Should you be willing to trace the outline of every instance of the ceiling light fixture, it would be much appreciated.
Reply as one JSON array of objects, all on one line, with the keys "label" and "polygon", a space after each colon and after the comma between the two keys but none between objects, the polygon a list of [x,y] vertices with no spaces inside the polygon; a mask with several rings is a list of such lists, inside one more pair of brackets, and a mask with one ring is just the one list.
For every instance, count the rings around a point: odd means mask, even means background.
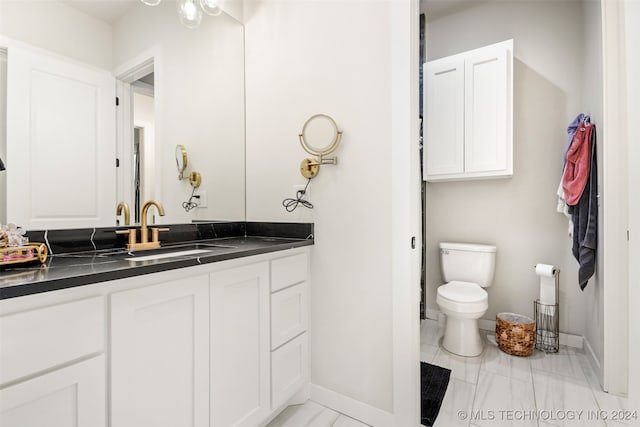
[{"label": "ceiling light fixture", "polygon": [[[190,29],[197,28],[201,23],[203,12],[211,16],[219,16],[223,11],[222,4],[224,0],[177,0],[177,5],[178,15],[181,23]],[[145,4],[151,6],[156,6],[161,3],[162,0],[140,0]]]}]

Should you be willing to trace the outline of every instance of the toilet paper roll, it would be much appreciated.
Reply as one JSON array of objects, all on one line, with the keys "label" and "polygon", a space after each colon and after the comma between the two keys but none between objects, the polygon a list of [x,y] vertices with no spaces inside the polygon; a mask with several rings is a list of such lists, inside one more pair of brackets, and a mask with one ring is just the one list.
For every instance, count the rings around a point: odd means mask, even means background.
[{"label": "toilet paper roll", "polygon": [[546,264],[537,264],[535,268],[536,273],[540,278],[540,302],[543,304],[547,304],[552,305],[556,303],[555,274],[555,266]]},{"label": "toilet paper roll", "polygon": [[536,264],[535,269],[536,274],[540,276],[551,277],[555,276],[554,275],[555,269],[555,265],[543,264]]}]

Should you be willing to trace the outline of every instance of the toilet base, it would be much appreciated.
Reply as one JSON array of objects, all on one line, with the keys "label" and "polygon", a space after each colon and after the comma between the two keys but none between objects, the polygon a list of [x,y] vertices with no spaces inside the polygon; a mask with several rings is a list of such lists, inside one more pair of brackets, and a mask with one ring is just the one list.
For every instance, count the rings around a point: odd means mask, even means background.
[{"label": "toilet base", "polygon": [[477,319],[463,318],[458,318],[447,315],[446,320],[445,332],[442,344],[443,348],[451,353],[462,356],[469,357],[477,356],[481,354],[483,350],[483,344],[479,332],[478,323]]}]

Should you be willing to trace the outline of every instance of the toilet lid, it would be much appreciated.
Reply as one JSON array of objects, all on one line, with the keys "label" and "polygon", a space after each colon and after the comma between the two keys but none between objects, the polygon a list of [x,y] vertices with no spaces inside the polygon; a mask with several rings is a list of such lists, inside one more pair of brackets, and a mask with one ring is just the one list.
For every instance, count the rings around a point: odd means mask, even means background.
[{"label": "toilet lid", "polygon": [[466,302],[470,303],[475,302],[479,302],[487,298],[488,296],[487,292],[476,283],[452,281],[438,288],[438,295],[452,301],[459,302]]}]

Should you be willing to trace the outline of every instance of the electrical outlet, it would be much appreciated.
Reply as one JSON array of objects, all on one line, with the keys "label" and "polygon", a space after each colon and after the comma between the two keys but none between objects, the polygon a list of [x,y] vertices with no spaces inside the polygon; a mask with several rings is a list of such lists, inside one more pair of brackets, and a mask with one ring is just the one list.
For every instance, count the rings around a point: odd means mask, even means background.
[{"label": "electrical outlet", "polygon": [[[298,195],[297,194],[298,191],[302,191],[305,189],[306,185],[293,185],[294,195]],[[303,197],[302,198],[306,200],[309,200],[311,195],[310,188],[311,187],[307,187],[306,191]]]},{"label": "electrical outlet", "polygon": [[205,190],[196,190],[195,195],[199,196],[199,199],[197,199],[198,207],[201,208],[205,208],[208,206],[207,191]]}]

